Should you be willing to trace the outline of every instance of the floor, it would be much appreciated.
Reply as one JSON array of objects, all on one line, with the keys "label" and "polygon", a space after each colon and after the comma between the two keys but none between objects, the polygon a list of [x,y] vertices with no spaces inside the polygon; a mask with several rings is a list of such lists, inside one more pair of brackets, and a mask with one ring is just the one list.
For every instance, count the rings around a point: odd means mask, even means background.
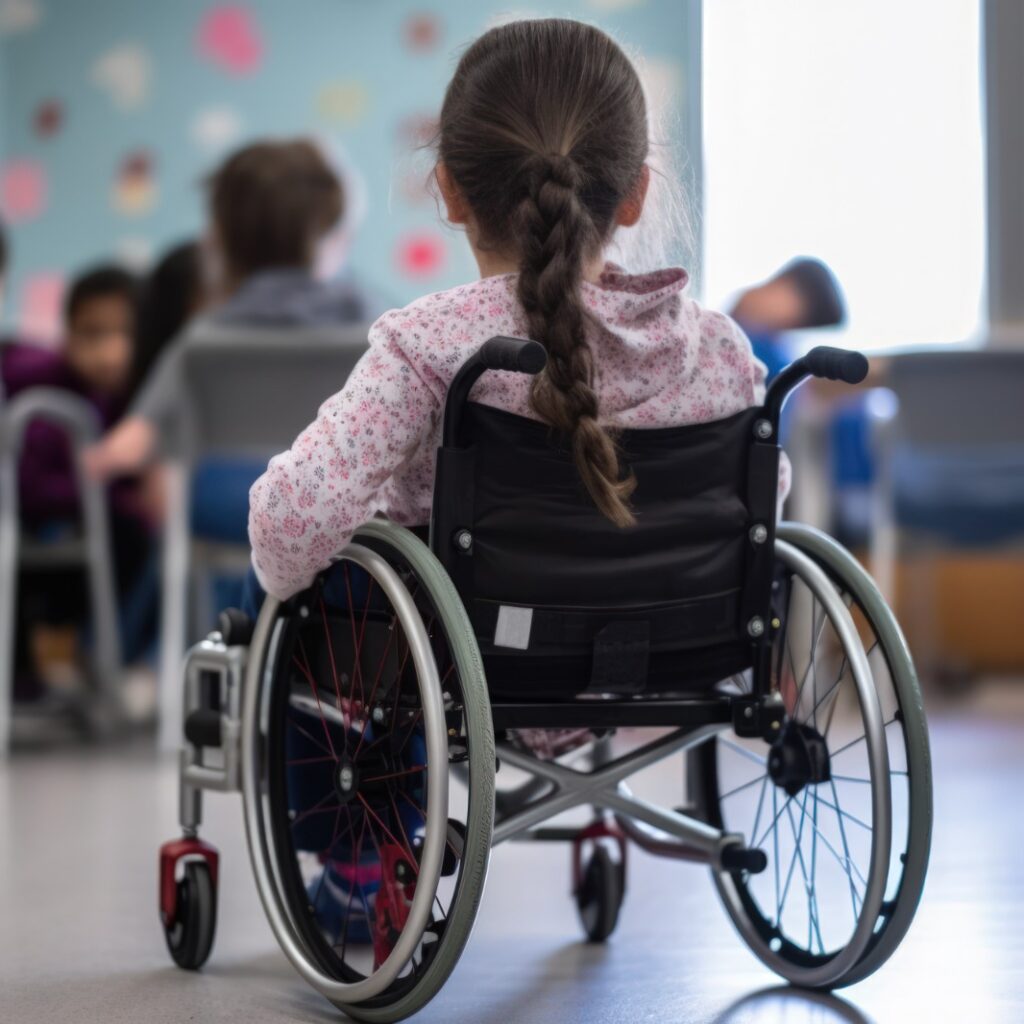
[{"label": "floor", "polygon": [[[632,858],[628,898],[618,930],[606,948],[582,944],[568,892],[567,853],[560,847],[504,846],[496,849],[480,920],[463,960],[441,995],[416,1019],[511,1024],[635,1022],[765,1022],[967,1021],[1000,1024],[1024,1020],[1024,876],[1020,869],[1024,824],[1019,793],[1024,771],[1024,709],[997,698],[943,709],[932,717],[936,770],[936,832],[931,874],[920,914],[904,946],[879,974],[834,998],[781,988],[738,942],[702,869],[637,855]],[[239,799],[210,798],[204,834],[223,851],[219,934],[211,961],[201,974],[184,974],[169,964],[156,913],[156,849],[176,832],[174,765],[141,749],[115,754],[42,751],[17,753],[0,771],[0,1016],[4,1024],[209,1022],[338,1021],[341,1016],[299,980],[276,947],[258,905],[243,840]]]}]

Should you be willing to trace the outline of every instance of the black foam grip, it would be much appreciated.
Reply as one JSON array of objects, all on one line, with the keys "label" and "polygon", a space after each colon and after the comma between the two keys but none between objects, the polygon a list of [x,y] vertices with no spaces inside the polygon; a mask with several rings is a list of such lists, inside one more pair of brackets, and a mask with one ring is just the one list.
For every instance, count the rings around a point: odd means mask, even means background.
[{"label": "black foam grip", "polygon": [[228,646],[247,646],[251,641],[254,632],[255,624],[251,618],[243,612],[235,608],[226,608],[218,614],[218,628],[222,635],[224,643]]},{"label": "black foam grip", "polygon": [[819,346],[812,349],[803,359],[810,373],[816,377],[842,381],[851,384],[857,384],[864,380],[867,375],[869,367],[868,359],[859,352],[824,346]]},{"label": "black foam grip", "polygon": [[186,738],[193,746],[211,748],[218,748],[222,745],[221,724],[221,712],[211,709],[201,708],[191,712],[184,721],[184,733]]},{"label": "black foam grip", "polygon": [[543,370],[547,360],[547,353],[543,346],[536,341],[500,336],[496,336],[486,341],[479,351],[482,362],[488,370],[503,370],[534,375]]}]

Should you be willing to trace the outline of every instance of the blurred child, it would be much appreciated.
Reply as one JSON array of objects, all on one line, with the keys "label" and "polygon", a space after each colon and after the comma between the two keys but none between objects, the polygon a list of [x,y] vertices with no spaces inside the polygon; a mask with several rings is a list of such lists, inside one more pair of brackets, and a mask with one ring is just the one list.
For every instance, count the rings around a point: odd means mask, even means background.
[{"label": "blurred child", "polygon": [[[119,267],[104,264],[87,271],[72,283],[65,301],[65,338],[57,350],[22,344],[8,345],[0,357],[0,373],[8,399],[30,389],[44,387],[64,392],[91,405],[101,428],[118,420],[128,399],[133,365],[137,291],[137,279]],[[41,419],[29,423],[22,440],[18,470],[20,515],[24,532],[44,542],[78,529],[80,510],[79,484],[72,442],[60,426]],[[21,581],[19,605],[23,653],[26,639],[32,650],[35,670],[50,683],[67,678],[68,658],[74,654],[79,627],[89,613],[83,579],[79,571],[64,568],[32,571]],[[119,480],[110,487],[111,535],[116,580],[122,596],[129,592],[144,567],[153,542],[133,481]]]},{"label": "blurred child", "polygon": [[166,349],[182,335],[187,325],[206,303],[206,296],[201,247],[198,241],[192,240],[177,244],[164,253],[142,283],[139,301],[131,388],[133,395],[140,390]]},{"label": "blurred child", "polygon": [[2,221],[0,223],[0,314],[2,314],[4,296],[6,271],[8,258],[6,237]]},{"label": "blurred child", "polygon": [[[204,246],[210,309],[181,340],[163,355],[123,421],[86,456],[89,470],[101,480],[140,469],[157,452],[159,438],[174,434],[178,422],[183,355],[187,347],[203,344],[205,325],[265,328],[323,328],[368,322],[372,304],[352,282],[322,282],[314,273],[318,247],[344,214],[345,199],[340,181],[318,148],[308,140],[254,142],[231,155],[208,181],[208,227]],[[244,539],[244,510],[235,531]],[[247,483],[239,502],[232,503],[244,509]]]},{"label": "blurred child", "polygon": [[[115,266],[99,266],[81,275],[71,286],[65,304],[66,333],[62,345],[56,350],[30,345],[11,345],[3,352],[0,370],[8,399],[33,386],[57,388],[85,399],[95,410],[101,426],[112,424],[120,415],[127,401],[133,363],[137,286],[134,276]],[[71,447],[63,431],[49,423],[37,422],[28,426],[19,469],[21,513],[28,528],[41,527],[51,522],[76,518],[79,510],[77,484]]]},{"label": "blurred child", "polygon": [[742,292],[735,302],[731,314],[749,336],[755,353],[767,366],[769,380],[798,354],[791,350],[786,334],[791,331],[836,326],[844,322],[846,317],[845,299],[833,272],[820,260],[805,257],[792,260],[767,280]]}]

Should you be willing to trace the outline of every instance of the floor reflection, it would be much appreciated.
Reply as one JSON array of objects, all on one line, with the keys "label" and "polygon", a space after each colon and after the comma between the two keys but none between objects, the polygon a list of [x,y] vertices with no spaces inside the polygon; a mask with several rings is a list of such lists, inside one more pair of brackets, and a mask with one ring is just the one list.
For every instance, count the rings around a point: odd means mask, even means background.
[{"label": "floor reflection", "polygon": [[873,1020],[851,1003],[827,992],[819,992],[783,985],[770,987],[751,993],[735,1001],[713,1020],[712,1024],[777,1024],[781,1022],[788,1024],[873,1024]]}]

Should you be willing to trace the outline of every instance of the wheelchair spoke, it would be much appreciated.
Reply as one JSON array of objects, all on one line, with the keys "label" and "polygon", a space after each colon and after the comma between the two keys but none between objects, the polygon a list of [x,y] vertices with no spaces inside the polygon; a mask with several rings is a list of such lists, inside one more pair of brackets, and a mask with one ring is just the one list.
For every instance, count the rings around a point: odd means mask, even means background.
[{"label": "wheelchair spoke", "polygon": [[839,815],[857,825],[869,833],[872,831],[872,827],[861,819],[822,797],[818,796],[817,799],[822,805],[834,811]]},{"label": "wheelchair spoke", "polygon": [[311,671],[308,666],[308,660],[300,637],[299,645],[303,655],[304,664],[297,661],[311,688],[315,699],[321,722],[330,752],[336,761],[338,758],[322,707],[318,687]]},{"label": "wheelchair spoke", "polygon": [[305,809],[290,822],[291,827],[294,828],[303,821],[312,815],[334,810],[334,805],[328,808],[323,806],[325,802],[335,796],[334,791],[329,791],[318,801],[310,807]]},{"label": "wheelchair spoke", "polygon": [[[361,663],[361,636],[357,638],[355,615],[355,606],[352,598],[351,579],[348,562],[346,560],[344,567],[345,584],[349,611],[348,617],[351,627],[354,652],[352,680],[354,693],[354,686],[358,680],[361,702],[363,697],[363,685]],[[363,628],[365,628],[365,613],[364,611]]]},{"label": "wheelchair spoke", "polygon": [[[761,816],[762,810],[764,805],[767,788],[769,781],[766,774],[763,780],[753,825],[751,831],[751,841],[757,835],[757,831]],[[752,844],[755,848],[760,845],[753,841]]]},{"label": "wheelchair spoke", "polygon": [[337,762],[337,757],[331,754],[329,750],[307,730],[296,722],[293,718],[289,718],[287,722],[288,726],[294,729],[315,746],[327,755],[324,760],[332,762]]},{"label": "wheelchair spoke", "polygon": [[[773,841],[774,851],[773,863],[776,900],[776,912],[775,923],[777,928],[781,930],[780,872],[779,855],[779,842],[778,829],[774,827],[774,822],[778,821],[780,811],[776,812],[773,823]],[[774,786],[772,790],[773,811],[776,811],[778,789]],[[783,810],[789,806],[789,799],[783,804]]]},{"label": "wheelchair spoke", "polygon": [[763,768],[765,765],[765,759],[756,755],[746,748],[724,737],[718,736],[718,742],[730,749],[752,761]]},{"label": "wheelchair spoke", "polygon": [[[363,814],[362,825],[358,839],[353,849],[352,870],[352,881],[348,888],[348,895],[345,912],[342,919],[341,928],[332,945],[336,948],[341,940],[341,957],[344,961],[348,938],[352,904],[358,877],[358,870],[361,860],[364,841],[366,832],[367,818]],[[366,901],[361,885],[359,885],[360,891]]]},{"label": "wheelchair spoke", "polygon": [[809,882],[801,851],[800,841],[803,832],[806,801],[801,804],[801,818],[798,832],[793,820],[792,809],[787,809],[787,815],[794,838],[794,847],[783,888],[781,902],[779,910],[780,918],[785,906],[792,880],[798,860],[804,880],[805,889],[809,888]]},{"label": "wheelchair spoke", "polygon": [[[320,601],[321,615],[324,628],[325,640],[328,652],[333,682],[337,699],[337,707],[339,711],[343,711],[343,702],[330,632],[329,622],[326,607],[322,595]],[[345,750],[347,754],[348,739],[346,730],[344,736]]]},{"label": "wheelchair spoke", "polygon": [[[830,752],[830,758],[834,758],[847,751],[857,744],[866,739],[866,733],[863,733],[857,737],[838,749]],[[883,729],[899,721],[895,717],[883,723]]]},{"label": "wheelchair spoke", "polygon": [[[370,805],[360,792],[356,794],[366,812],[390,841],[404,850],[411,862],[410,867],[414,874],[418,874],[418,863],[410,846],[400,842]],[[371,838],[374,833],[371,828]]]},{"label": "wheelchair spoke", "polygon": [[[816,812],[812,817],[812,827],[816,836],[825,848],[829,851],[848,877],[857,897],[862,899],[861,894],[856,889],[854,876],[866,888],[868,883],[856,863],[852,858],[841,855],[827,838],[818,825]],[[820,802],[812,790],[811,796],[817,806]]]},{"label": "wheelchair spoke", "polygon": [[[872,780],[868,778],[843,775],[838,775],[833,773],[830,778],[835,781],[840,781],[872,785]],[[909,773],[903,770],[891,769],[889,771],[890,776],[898,776],[909,777]]]},{"label": "wheelchair spoke", "polygon": [[719,799],[724,800],[739,793],[747,789],[761,781],[767,779],[767,773],[763,773],[755,778],[736,787],[720,795]]},{"label": "wheelchair spoke", "polygon": [[777,835],[777,825],[779,818],[784,811],[787,805],[792,801],[793,797],[787,796],[786,800],[780,810],[776,810],[776,794],[778,791],[777,787],[772,786],[774,818],[765,830],[760,839],[753,844],[755,848],[760,848],[763,844],[769,833],[775,830]]}]

